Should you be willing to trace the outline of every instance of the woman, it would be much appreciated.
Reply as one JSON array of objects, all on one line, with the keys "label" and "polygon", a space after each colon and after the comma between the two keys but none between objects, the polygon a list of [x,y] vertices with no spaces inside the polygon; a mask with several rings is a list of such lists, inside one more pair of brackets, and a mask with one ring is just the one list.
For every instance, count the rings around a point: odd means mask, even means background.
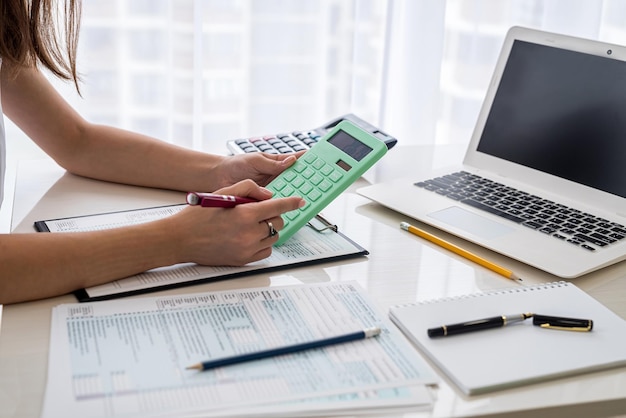
[{"label": "woman", "polygon": [[[271,199],[271,193],[262,187],[296,160],[296,156],[255,154],[227,157],[207,154],[182,148],[135,133],[89,123],[74,111],[54,89],[37,68],[43,66],[59,77],[72,81],[79,87],[76,66],[76,49],[81,5],[74,0],[66,0],[58,9],[55,0],[0,0],[1,11],[0,66],[0,94],[3,113],[19,126],[34,142],[70,173],[113,182],[186,191],[208,191],[250,197],[261,201],[229,209],[190,207],[171,217],[150,223],[105,231],[61,234],[0,234],[0,303],[11,303],[58,295],[132,275],[153,268],[183,262],[192,262],[208,265],[241,265],[268,257],[278,236],[270,234],[269,221],[278,231],[284,226],[280,214],[301,207],[305,202],[299,197]],[[58,10],[65,10],[65,43],[59,39],[54,20]],[[4,172],[4,129],[0,123],[0,173]],[[0,203],[2,199],[3,176],[0,174]]]}]

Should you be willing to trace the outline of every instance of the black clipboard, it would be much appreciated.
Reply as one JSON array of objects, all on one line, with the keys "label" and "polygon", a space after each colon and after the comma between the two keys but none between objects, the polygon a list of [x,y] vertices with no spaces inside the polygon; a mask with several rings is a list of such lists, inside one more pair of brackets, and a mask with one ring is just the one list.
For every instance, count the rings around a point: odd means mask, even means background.
[{"label": "black clipboard", "polygon": [[[219,268],[202,266],[191,264],[180,265],[180,272],[178,265],[162,268],[170,272],[181,275],[190,274],[189,280],[183,277],[182,281],[170,282],[164,281],[141,288],[107,292],[93,292],[98,286],[90,288],[76,290],[74,294],[79,302],[88,302],[106,300],[189,286],[204,283],[237,278],[255,274],[272,272],[291,268],[308,266],[328,262],[345,260],[369,255],[367,250],[339,231],[337,226],[326,219],[321,215],[317,215],[307,226],[308,231],[301,231],[280,247],[275,247],[273,251],[283,251],[292,239],[297,239],[302,234],[310,234],[312,230],[317,234],[333,234],[332,239],[341,239],[341,243],[346,246],[347,250],[340,253],[324,253],[311,257],[306,257],[291,259],[268,265],[259,262],[241,267],[221,267],[219,272],[214,270]],[[163,217],[182,209],[187,204],[178,204],[103,213],[63,218],[36,221],[33,226],[39,232],[57,233],[76,229],[76,223],[93,221],[105,223],[111,220],[129,219],[127,224],[115,223],[119,226],[131,225],[141,223],[137,219],[155,220],[154,215]],[[114,281],[115,284],[143,275],[156,273],[149,271],[129,278]],[[206,274],[202,274],[203,270],[211,271]]]}]

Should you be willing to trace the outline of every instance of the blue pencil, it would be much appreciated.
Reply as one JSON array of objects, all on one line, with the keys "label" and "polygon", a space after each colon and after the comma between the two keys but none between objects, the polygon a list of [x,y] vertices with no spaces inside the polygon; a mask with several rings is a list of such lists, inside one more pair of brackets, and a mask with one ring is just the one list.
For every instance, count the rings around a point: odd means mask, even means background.
[{"label": "blue pencil", "polygon": [[271,349],[208,361],[203,362],[187,367],[187,369],[194,369],[202,371],[218,367],[271,357],[298,352],[311,349],[318,348],[341,343],[358,340],[376,336],[380,334],[381,330],[375,327],[352,333],[320,340]]}]

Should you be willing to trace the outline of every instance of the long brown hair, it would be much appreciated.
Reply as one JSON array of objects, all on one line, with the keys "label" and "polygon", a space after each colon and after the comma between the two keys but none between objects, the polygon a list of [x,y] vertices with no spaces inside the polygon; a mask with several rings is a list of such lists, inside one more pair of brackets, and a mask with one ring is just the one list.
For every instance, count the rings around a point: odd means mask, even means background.
[{"label": "long brown hair", "polygon": [[76,67],[76,55],[81,12],[81,0],[66,0],[60,5],[54,0],[0,0],[0,56],[4,62],[17,70],[21,67],[32,67],[40,64],[60,78],[73,81],[77,89],[79,78]]}]

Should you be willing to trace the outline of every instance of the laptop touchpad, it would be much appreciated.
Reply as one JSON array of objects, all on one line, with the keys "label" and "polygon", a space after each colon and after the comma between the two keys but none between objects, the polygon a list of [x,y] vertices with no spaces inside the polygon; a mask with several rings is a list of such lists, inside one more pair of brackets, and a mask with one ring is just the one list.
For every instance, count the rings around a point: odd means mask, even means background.
[{"label": "laptop touchpad", "polygon": [[501,224],[468,211],[456,206],[454,206],[428,214],[428,216],[452,226],[468,232],[474,235],[488,239],[493,239],[514,231],[513,229]]}]

